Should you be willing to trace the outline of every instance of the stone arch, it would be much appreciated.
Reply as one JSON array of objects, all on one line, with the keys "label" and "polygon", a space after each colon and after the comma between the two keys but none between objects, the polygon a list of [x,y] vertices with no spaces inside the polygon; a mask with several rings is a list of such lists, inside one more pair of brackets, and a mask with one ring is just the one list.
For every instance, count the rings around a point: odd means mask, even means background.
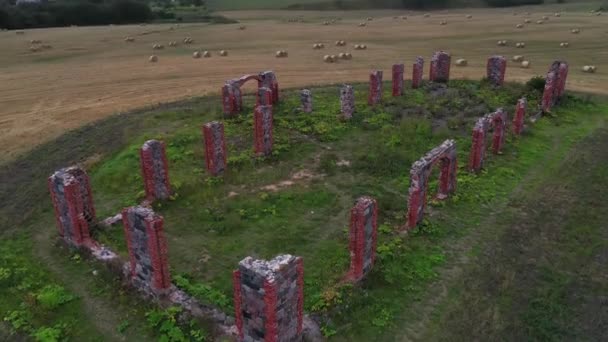
[{"label": "stone arch", "polygon": [[409,229],[416,227],[423,219],[426,205],[429,180],[433,166],[438,164],[440,168],[439,183],[437,198],[441,200],[445,199],[456,190],[457,159],[456,144],[454,140],[447,140],[429,152],[419,160],[414,163],[410,171],[410,181],[407,222],[406,227]]},{"label": "stone arch", "polygon": [[492,150],[494,154],[500,154],[504,145],[507,120],[507,113],[500,107],[496,112],[488,114],[478,120],[474,127],[472,137],[472,145],[469,160],[469,170],[475,172],[479,172],[483,167],[485,159],[486,145],[486,137],[489,129],[491,126],[494,130],[492,140]]},{"label": "stone arch", "polygon": [[241,87],[250,80],[256,80],[258,84],[257,100],[256,105],[273,105],[279,102],[279,85],[275,74],[271,71],[266,71],[255,75],[245,75],[238,79],[227,80],[222,89],[222,101],[224,113],[227,116],[234,116],[242,111],[243,104]]}]

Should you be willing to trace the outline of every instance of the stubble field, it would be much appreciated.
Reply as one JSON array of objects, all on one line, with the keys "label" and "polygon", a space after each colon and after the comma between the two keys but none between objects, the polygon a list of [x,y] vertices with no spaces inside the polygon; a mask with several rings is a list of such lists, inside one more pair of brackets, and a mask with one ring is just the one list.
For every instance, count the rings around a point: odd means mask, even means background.
[{"label": "stubble field", "polygon": [[[405,63],[408,79],[415,56],[425,56],[425,73],[428,73],[428,60],[433,50],[448,50],[454,58],[468,58],[469,66],[465,68],[453,67],[453,77],[478,79],[485,74],[485,59],[491,54],[524,55],[531,63],[530,69],[522,69],[514,62],[509,63],[506,79],[521,81],[544,74],[551,60],[559,58],[569,61],[571,66],[568,89],[608,94],[608,42],[605,29],[608,16],[592,16],[585,6],[572,7],[521,7],[515,16],[512,9],[498,10],[481,9],[435,12],[427,19],[421,13],[398,11],[309,12],[267,11],[224,12],[242,23],[233,25],[184,24],[177,26],[167,25],[82,27],[27,30],[23,36],[10,31],[0,32],[0,126],[1,164],[36,145],[57,137],[66,131],[116,113],[158,103],[217,93],[225,80],[249,73],[272,69],[276,71],[282,88],[367,80],[370,69],[385,69],[385,78],[390,79],[390,66],[396,62]],[[352,51],[354,59],[333,64],[323,63],[322,56]],[[32,38],[52,45],[52,49],[36,52],[29,51]],[[192,59],[194,50],[210,50],[212,58]],[[168,47],[170,41],[182,41],[184,37],[193,37],[194,44]],[[580,69],[587,64],[597,65],[596,74],[585,74]],[[289,58],[275,58],[276,50],[288,50]],[[312,43],[325,42],[325,50],[312,50]],[[148,63],[148,56],[158,54],[159,63]],[[498,47],[496,40],[509,40],[509,47]],[[335,40],[346,40],[347,47],[334,47]],[[368,50],[354,50],[353,44],[367,44]],[[550,17],[543,25],[535,24],[544,14]],[[364,27],[357,26],[369,16],[375,18]],[[154,43],[165,44],[164,50],[151,50]],[[291,23],[287,18],[303,17],[303,23]],[[517,30],[516,26],[527,18],[532,22]],[[323,21],[340,18],[335,24],[324,26]],[[524,50],[515,48],[515,42],[526,42]],[[228,50],[229,57],[219,57],[218,50]],[[569,33],[574,27],[582,29],[579,35]],[[135,37],[134,43],[123,42],[126,36]],[[570,42],[570,48],[560,48],[560,42]],[[247,30],[238,30],[238,25],[247,25]],[[563,9],[561,18],[552,14]],[[407,20],[393,18],[407,14]],[[473,14],[472,20],[465,17],[466,13]],[[439,25],[444,19],[448,25]]]}]

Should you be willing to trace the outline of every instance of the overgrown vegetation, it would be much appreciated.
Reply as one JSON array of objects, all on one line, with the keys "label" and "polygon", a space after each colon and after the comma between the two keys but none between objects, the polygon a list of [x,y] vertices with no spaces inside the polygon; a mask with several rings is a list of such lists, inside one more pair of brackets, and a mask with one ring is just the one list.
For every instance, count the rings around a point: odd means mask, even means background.
[{"label": "overgrown vegetation", "polygon": [[[164,215],[173,283],[202,301],[232,312],[231,271],[245,255],[268,259],[282,252],[305,257],[305,309],[321,319],[323,334],[338,340],[371,340],[384,336],[390,338],[407,309],[426,296],[427,285],[438,278],[439,270],[453,259],[449,247],[480,226],[489,208],[500,206],[552,145],[549,136],[562,135],[562,151],[551,156],[558,161],[576,141],[592,130],[591,117],[596,105],[569,97],[555,112],[555,118],[543,120],[521,139],[510,140],[503,156],[488,156],[487,172],[479,176],[465,172],[472,124],[478,117],[503,105],[510,113],[519,96],[528,96],[530,111],[537,107],[541,87],[509,84],[497,91],[486,83],[453,80],[447,88],[428,86],[417,90],[407,89],[404,97],[390,98],[387,84],[384,104],[372,108],[366,105],[366,85],[356,85],[357,111],[353,121],[339,120],[338,87],[313,88],[315,112],[309,115],[298,112],[299,98],[296,92],[284,92],[282,102],[274,109],[275,149],[270,158],[254,158],[251,151],[253,126],[252,109],[254,98],[246,97],[244,115],[224,121],[229,152],[229,171],[221,178],[208,177],[204,169],[204,155],[200,132],[201,123],[221,118],[218,99],[198,99],[182,105],[146,111],[144,115],[122,116],[117,130],[111,125],[112,119],[67,135],[60,145],[67,149],[76,141],[109,142],[90,152],[77,150],[75,154],[103,153],[89,168],[99,218],[114,214],[123,207],[137,204],[143,195],[138,150],[145,139],[156,138],[166,141],[172,184],[176,193],[170,201],[156,203],[155,210]],[[68,284],[52,280],[52,272],[38,265],[39,256],[30,254],[49,239],[32,242],[28,236],[9,235],[0,246],[0,313],[14,330],[34,336],[82,336],[78,329],[83,329],[80,296],[68,290]],[[414,161],[446,138],[457,139],[460,163],[457,194],[444,203],[429,198],[429,214],[423,224],[407,236],[399,233],[407,205],[408,171]],[[354,200],[363,194],[377,197],[380,207],[377,266],[361,287],[341,282],[348,267],[348,212]],[[147,308],[128,315],[129,319],[111,328],[120,333],[131,333],[142,323],[156,336],[168,341],[200,341],[208,337],[195,322],[181,320],[178,308],[161,311]],[[40,190],[37,201],[27,226],[48,237],[55,235],[48,194]],[[126,256],[122,228],[94,232],[97,239]],[[128,298],[117,285],[102,279],[90,280],[118,306],[140,307],[112,296],[115,291]],[[86,264],[61,252],[52,261],[91,273]],[[545,310],[546,300],[540,300],[529,314],[530,320],[543,321],[536,314]],[[561,294],[554,292],[540,292],[548,299]],[[4,217],[5,222],[17,222],[17,215]],[[49,168],[68,163],[61,160],[50,163]],[[11,205],[23,202],[20,194]],[[38,157],[35,165],[45,165]]]}]

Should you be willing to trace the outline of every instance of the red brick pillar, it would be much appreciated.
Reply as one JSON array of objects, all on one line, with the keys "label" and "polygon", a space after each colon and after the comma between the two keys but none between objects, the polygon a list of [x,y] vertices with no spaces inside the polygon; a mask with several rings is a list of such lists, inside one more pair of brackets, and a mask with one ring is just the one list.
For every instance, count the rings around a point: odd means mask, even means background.
[{"label": "red brick pillar", "polygon": [[78,167],[74,166],[68,168],[60,169],[48,178],[48,186],[53,204],[54,208],[59,235],[68,243],[78,247],[87,244],[90,240],[90,234],[89,227],[95,223],[96,218],[89,178],[85,171]]},{"label": "red brick pillar", "polygon": [[392,68],[392,84],[393,86],[392,91],[392,95],[396,97],[397,96],[401,96],[403,95],[404,81],[404,65],[402,64],[395,64]]},{"label": "red brick pillar", "polygon": [[527,106],[527,100],[524,96],[524,98],[519,99],[516,106],[515,115],[513,121],[513,133],[516,135],[520,135],[523,131],[526,112]]},{"label": "red brick pillar", "polygon": [[379,103],[382,99],[383,91],[383,71],[371,71],[370,78],[370,82],[369,97],[368,101],[369,105],[375,105]]},{"label": "red brick pillar", "polygon": [[344,85],[341,89],[340,99],[341,105],[341,112],[344,118],[348,119],[352,118],[355,108],[355,103],[354,90],[352,86],[348,85]]},{"label": "red brick pillar", "polygon": [[473,130],[472,136],[472,140],[471,153],[470,151],[468,170],[475,172],[479,172],[483,167],[485,157],[486,143],[486,134],[488,129],[488,125],[486,117],[481,117],[476,123]]},{"label": "red brick pillar", "polygon": [[507,115],[502,108],[498,108],[496,112],[492,114],[491,118],[494,131],[492,149],[494,154],[500,154],[504,146],[505,140],[505,136],[507,120]]},{"label": "red brick pillar", "polygon": [[555,96],[557,87],[559,86],[558,81],[558,75],[556,71],[550,71],[546,77],[544,90],[543,95],[541,102],[541,107],[542,111],[546,113],[551,111],[552,107],[555,102]]},{"label": "red brick pillar", "polygon": [[266,87],[261,87],[257,89],[256,106],[272,106],[273,104],[273,93],[271,89]]},{"label": "red brick pillar", "polygon": [[140,151],[140,160],[146,195],[146,199],[150,201],[159,199],[161,200],[168,199],[171,194],[171,189],[169,180],[168,163],[166,155],[165,143],[157,140],[150,140],[145,142]]},{"label": "red brick pillar", "polygon": [[434,53],[431,60],[430,73],[430,82],[447,83],[450,77],[451,57],[449,53],[443,51],[439,51]]},{"label": "red brick pillar", "polygon": [[349,275],[349,279],[356,282],[362,280],[371,270],[375,261],[377,238],[377,218],[378,212],[377,203],[375,199],[368,197],[362,197],[357,200],[355,205],[351,210],[350,232],[349,245],[351,260]]},{"label": "red brick pillar", "polygon": [[242,108],[242,94],[239,85],[234,81],[228,81],[222,88],[222,100],[224,115],[228,117],[232,117],[236,115],[241,112]]},{"label": "red brick pillar", "polygon": [[507,64],[507,60],[502,56],[490,56],[487,61],[487,77],[490,83],[495,86],[502,86],[504,83],[505,75]]},{"label": "red brick pillar", "polygon": [[418,56],[416,59],[415,63],[413,64],[412,83],[412,89],[416,89],[420,87],[422,83],[423,73],[424,64],[424,60],[422,57]]},{"label": "red brick pillar", "polygon": [[275,73],[271,71],[266,71],[259,74],[260,81],[258,83],[258,88],[264,87],[269,88],[272,92],[272,103],[273,105],[278,103],[280,98],[279,89],[279,85]]},{"label": "red brick pillar", "polygon": [[254,144],[255,154],[259,156],[268,156],[272,153],[273,141],[273,115],[271,106],[259,106],[255,108],[254,117],[254,134],[255,142]]},{"label": "red brick pillar", "polygon": [[214,121],[203,125],[203,132],[205,147],[206,168],[209,173],[214,176],[217,176],[221,174],[226,170],[227,164],[227,154],[224,131],[224,124],[220,122]]},{"label": "red brick pillar", "polygon": [[561,99],[565,91],[565,88],[568,74],[569,68],[568,64],[564,62],[560,62],[559,69],[558,68],[559,82],[559,86],[557,94],[558,99]]},{"label": "red brick pillar", "polygon": [[163,230],[163,218],[155,213],[152,209],[139,206],[124,209],[122,213],[123,224],[130,260],[131,281],[137,287],[144,290],[151,290],[151,294],[160,294],[167,290],[171,287],[167,256],[167,245]]},{"label": "red brick pillar", "polygon": [[233,273],[235,319],[240,341],[299,341],[302,337],[303,311],[303,265],[302,258],[286,255],[281,255],[270,261],[258,260],[248,257],[239,262],[239,269]]}]

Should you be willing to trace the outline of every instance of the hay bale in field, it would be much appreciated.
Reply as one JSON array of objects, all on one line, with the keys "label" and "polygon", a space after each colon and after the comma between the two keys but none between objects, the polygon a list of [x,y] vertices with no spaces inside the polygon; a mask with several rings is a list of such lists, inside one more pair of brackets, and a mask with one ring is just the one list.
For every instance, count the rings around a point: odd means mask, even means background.
[{"label": "hay bale in field", "polygon": [[212,56],[210,52],[208,51],[204,51],[203,53],[203,57],[206,58],[210,58]]},{"label": "hay bale in field", "polygon": [[580,29],[578,28],[573,28],[575,29],[571,29],[571,33],[574,34],[578,34],[580,33]]},{"label": "hay bale in field", "polygon": [[29,50],[32,52],[36,52],[40,51],[40,47],[36,46],[30,46]]},{"label": "hay bale in field", "polygon": [[240,25],[238,29],[241,30],[245,30],[246,28],[246,26],[242,25],[241,26]]},{"label": "hay bale in field", "polygon": [[191,37],[187,37],[183,39],[183,43],[189,45],[189,44],[193,44],[194,42],[194,41]]},{"label": "hay bale in field", "polygon": [[524,25],[520,23],[521,24],[517,24],[516,27],[516,28],[520,29],[524,27]]},{"label": "hay bale in field", "polygon": [[224,57],[228,56],[228,51],[224,50],[222,50],[219,52],[220,56]]},{"label": "hay bale in field", "polygon": [[325,55],[323,58],[323,60],[327,63],[334,63],[335,61],[335,59],[330,55]]},{"label": "hay bale in field", "polygon": [[561,17],[561,13],[557,12],[553,15],[556,17]]},{"label": "hay bale in field", "polygon": [[440,25],[443,26],[447,25],[447,21],[444,20],[440,22]]},{"label": "hay bale in field", "polygon": [[583,72],[590,73],[595,73],[596,69],[596,67],[592,65],[586,65],[582,68]]},{"label": "hay bale in field", "polygon": [[366,27],[367,25],[367,23],[363,22],[362,22],[357,25],[360,27]]},{"label": "hay bale in field", "polygon": [[288,52],[284,50],[279,50],[275,53],[275,57],[279,58],[283,58],[288,57]]},{"label": "hay bale in field", "polygon": [[344,53],[339,53],[338,56],[339,59],[346,59],[346,54]]},{"label": "hay bale in field", "polygon": [[327,26],[331,23],[328,21],[324,21],[323,24],[325,26]]},{"label": "hay bale in field", "polygon": [[346,57],[347,60],[351,60],[353,56],[352,55],[351,53],[345,53]]},{"label": "hay bale in field", "polygon": [[30,44],[34,44],[32,45],[43,43],[39,40],[33,39],[34,40],[30,40]]},{"label": "hay bale in field", "polygon": [[339,40],[335,42],[335,45],[338,46],[345,46],[346,44],[347,43],[343,40]]},{"label": "hay bale in field", "polygon": [[457,59],[456,61],[456,65],[459,66],[463,67],[468,65],[468,61],[465,59]]},{"label": "hay bale in field", "polygon": [[432,15],[429,13],[425,13],[424,16],[426,18],[428,18]]},{"label": "hay bale in field", "polygon": [[195,51],[192,56],[193,58],[197,59],[202,57],[202,55],[200,51]]},{"label": "hay bale in field", "polygon": [[467,20],[468,19],[472,19],[473,16],[471,14],[467,14],[469,15],[466,15]]},{"label": "hay bale in field", "polygon": [[133,42],[136,40],[132,37],[128,36],[129,37],[125,37],[124,40],[126,42]]},{"label": "hay bale in field", "polygon": [[544,21],[548,21],[549,19],[549,17],[547,16],[543,16],[542,19]]},{"label": "hay bale in field", "polygon": [[369,21],[373,21],[373,17],[367,17],[366,20]]},{"label": "hay bale in field", "polygon": [[335,62],[339,61],[338,60],[338,57],[335,55],[330,55],[331,59]]},{"label": "hay bale in field", "polygon": [[155,55],[153,55],[149,57],[149,62],[154,63],[156,63],[158,61],[158,57]]},{"label": "hay bale in field", "polygon": [[561,44],[560,42],[560,47],[564,48],[568,48],[569,47],[569,43],[567,42],[562,42]]},{"label": "hay bale in field", "polygon": [[407,20],[407,16],[401,16],[402,21],[403,20]]},{"label": "hay bale in field", "polygon": [[513,56],[512,60],[515,62],[522,62],[524,60],[524,56],[520,55],[517,55]]},{"label": "hay bale in field", "polygon": [[525,18],[524,23],[528,24],[532,22],[531,21],[530,19],[526,19]]},{"label": "hay bale in field", "polygon": [[539,25],[545,24],[544,23],[544,21],[543,20],[539,20],[535,23]]},{"label": "hay bale in field", "polygon": [[516,48],[525,48],[526,44],[523,42],[517,42],[516,44]]},{"label": "hay bale in field", "polygon": [[497,40],[497,45],[500,46],[506,46],[508,44],[507,40],[499,40],[498,42]]},{"label": "hay bale in field", "polygon": [[525,60],[521,62],[521,68],[529,68],[530,66],[530,62],[526,60]]}]

